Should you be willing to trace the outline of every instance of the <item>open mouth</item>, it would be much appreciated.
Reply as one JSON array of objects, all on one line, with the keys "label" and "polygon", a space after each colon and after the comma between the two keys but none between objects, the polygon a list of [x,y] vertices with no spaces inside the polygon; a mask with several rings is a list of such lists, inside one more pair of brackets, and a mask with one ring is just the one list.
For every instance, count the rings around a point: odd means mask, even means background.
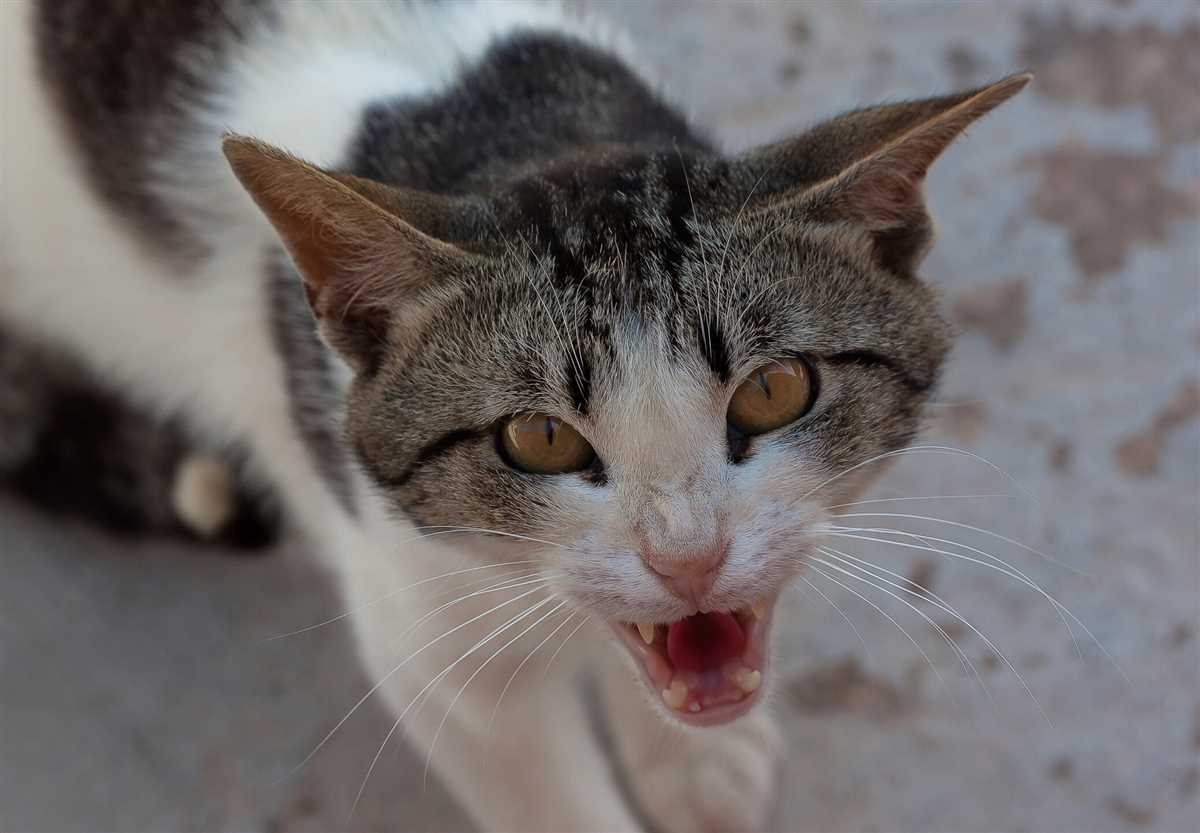
[{"label": "open mouth", "polygon": [[761,602],[736,611],[699,613],[665,624],[612,622],[614,628],[639,665],[643,677],[673,714],[683,722],[698,725],[712,725],[727,722],[750,710],[762,688],[766,671],[766,639],[773,603]]}]

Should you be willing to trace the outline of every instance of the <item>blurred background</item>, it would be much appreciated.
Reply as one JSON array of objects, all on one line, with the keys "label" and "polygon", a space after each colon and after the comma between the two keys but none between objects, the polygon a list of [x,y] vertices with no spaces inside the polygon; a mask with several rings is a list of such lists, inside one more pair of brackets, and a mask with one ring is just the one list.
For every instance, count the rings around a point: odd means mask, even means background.
[{"label": "blurred background", "polygon": [[[858,630],[808,587],[791,594],[780,660],[784,672],[777,702],[790,750],[773,827],[788,831],[1198,830],[1200,825],[1200,15],[1194,3],[1161,0],[963,3],[841,1],[832,4],[593,3],[624,26],[673,94],[732,149],[778,137],[849,107],[970,87],[1027,67],[1038,74],[1031,88],[977,126],[935,166],[928,186],[941,237],[923,269],[962,332],[925,440],[982,455],[1005,473],[964,455],[909,454],[869,497],[1007,495],[866,505],[861,511],[940,517],[1026,543],[1054,561],[992,536],[915,518],[862,517],[860,527],[891,525],[970,544],[1018,567],[1079,619],[1064,615],[1035,590],[994,569],[888,545],[846,541],[840,549],[912,578],[959,609],[980,632],[957,625],[932,603],[914,602],[921,614],[860,586],[921,648],[866,602],[832,583],[814,582]],[[371,753],[392,722],[380,704],[370,701],[300,773],[277,784],[370,686],[341,624],[271,643],[270,637],[325,619],[343,609],[329,580],[294,540],[258,558],[238,558],[198,545],[105,536],[0,495],[0,830],[340,830]],[[392,743],[355,813],[355,829],[462,830],[470,824],[436,784],[421,788],[422,757]],[[956,649],[979,675],[962,672]]]}]

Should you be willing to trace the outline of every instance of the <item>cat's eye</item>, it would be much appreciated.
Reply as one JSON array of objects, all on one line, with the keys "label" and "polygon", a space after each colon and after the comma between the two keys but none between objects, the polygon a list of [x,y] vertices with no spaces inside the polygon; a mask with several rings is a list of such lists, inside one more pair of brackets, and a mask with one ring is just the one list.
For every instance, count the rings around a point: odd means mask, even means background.
[{"label": "cat's eye", "polygon": [[504,456],[509,463],[519,469],[536,474],[558,474],[579,471],[588,467],[596,457],[594,451],[588,442],[570,425],[555,417],[542,413],[516,415],[501,427],[500,440]]},{"label": "cat's eye", "polygon": [[808,364],[800,358],[781,358],[755,369],[737,388],[729,403],[727,419],[731,426],[744,435],[757,435],[782,427],[804,415],[812,406],[816,389],[815,380]]}]

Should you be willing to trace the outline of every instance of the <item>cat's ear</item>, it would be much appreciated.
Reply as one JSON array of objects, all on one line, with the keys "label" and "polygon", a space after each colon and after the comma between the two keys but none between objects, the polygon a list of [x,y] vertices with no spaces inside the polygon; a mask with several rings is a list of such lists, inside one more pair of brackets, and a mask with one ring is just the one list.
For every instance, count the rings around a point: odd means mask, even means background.
[{"label": "cat's ear", "polygon": [[906,275],[916,267],[932,240],[932,225],[924,203],[924,181],[930,165],[968,126],[1024,88],[1033,76],[1022,73],[981,88],[956,95],[862,110],[834,119],[801,136],[751,152],[743,161],[773,183],[758,210],[787,212],[806,222],[845,222],[867,234],[879,263],[889,269]]},{"label": "cat's ear", "polygon": [[462,207],[435,195],[394,188],[358,178],[324,171],[269,145],[250,138],[232,135],[225,137],[222,148],[236,176],[275,229],[303,278],[305,292],[323,337],[359,371],[374,366],[388,345],[388,332],[422,290],[451,275],[462,272],[472,256],[437,235],[454,227]]}]

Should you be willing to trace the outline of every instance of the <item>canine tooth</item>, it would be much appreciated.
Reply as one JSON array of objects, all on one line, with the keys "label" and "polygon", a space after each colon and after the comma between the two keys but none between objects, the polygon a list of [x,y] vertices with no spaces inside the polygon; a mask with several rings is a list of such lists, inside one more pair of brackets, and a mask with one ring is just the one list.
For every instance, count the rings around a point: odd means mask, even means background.
[{"label": "canine tooth", "polygon": [[653,643],[655,635],[655,626],[649,623],[640,622],[636,623],[636,627],[643,641],[648,645]]},{"label": "canine tooth", "polygon": [[751,604],[751,611],[757,619],[761,619],[765,617],[766,609],[766,605],[764,601],[760,600]]},{"label": "canine tooth", "polygon": [[701,711],[702,705],[697,701],[693,701],[689,706],[689,710],[694,713]]},{"label": "canine tooth", "polygon": [[686,702],[689,690],[687,685],[682,679],[674,679],[669,688],[662,690],[662,696],[665,703],[670,707],[677,710],[682,709]]},{"label": "canine tooth", "polygon": [[754,692],[760,687],[762,679],[762,673],[758,670],[753,670],[746,667],[742,667],[738,671],[735,677],[735,682],[739,689],[748,694]]}]

